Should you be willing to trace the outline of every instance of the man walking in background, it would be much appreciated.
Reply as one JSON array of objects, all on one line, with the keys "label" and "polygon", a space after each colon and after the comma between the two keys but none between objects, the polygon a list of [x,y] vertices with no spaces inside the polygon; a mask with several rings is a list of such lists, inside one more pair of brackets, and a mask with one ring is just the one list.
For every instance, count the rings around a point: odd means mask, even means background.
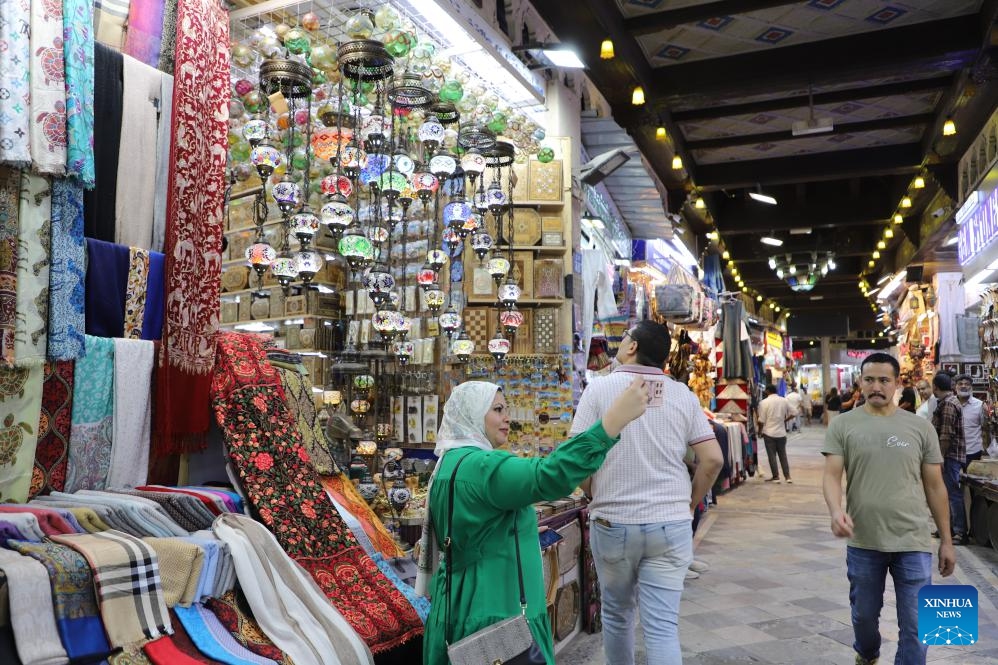
[{"label": "man walking in background", "polygon": [[771,384],[765,387],[766,397],[760,402],[757,414],[757,427],[763,436],[771,470],[771,477],[766,479],[766,482],[780,482],[777,464],[778,457],[786,482],[792,483],[786,450],[787,438],[787,423],[794,417],[788,400],[778,395],[776,387]]},{"label": "man walking in background", "polygon": [[[582,432],[602,417],[605,407],[639,375],[648,383],[650,397],[646,413],[626,427],[598,472],[582,487],[592,498],[589,508],[591,519],[590,541],[601,589],[605,659],[608,665],[634,665],[635,606],[639,606],[648,662],[658,665],[682,665],[678,628],[679,605],[687,571],[692,561],[692,510],[711,487],[723,463],[719,445],[694,393],[663,373],[672,343],[666,326],[645,319],[624,334],[616,355],[620,363],[609,376],[595,378],[582,394],[572,426],[572,434]],[[683,459],[688,447],[694,450],[696,465],[692,480]]]},{"label": "man walking in background", "polygon": [[[927,421],[897,407],[893,400],[900,370],[898,361],[886,353],[874,353],[863,360],[861,367],[861,388],[867,400],[848,416],[834,419],[829,425],[822,452],[825,457],[823,493],[831,518],[831,530],[836,537],[848,538],[847,569],[857,665],[872,665],[879,659],[881,642],[879,619],[883,605],[886,574],[890,572],[894,584],[899,631],[896,665],[924,665],[927,649],[918,636],[918,593],[922,586],[931,583],[932,544],[929,534],[926,503],[940,533],[946,534],[939,546],[939,573],[945,577],[953,573],[956,555],[950,538],[946,487],[941,476],[942,457],[935,431]],[[842,475],[846,474],[846,509],[842,505]]]},{"label": "man walking in background", "polygon": [[971,461],[981,459],[986,442],[990,442],[991,436],[988,419],[984,411],[984,403],[979,399],[973,396],[972,379],[968,374],[962,374],[954,377],[954,383],[956,395],[962,407],[963,423],[963,433],[966,446],[965,461],[963,467],[964,472]]},{"label": "man walking in background", "polygon": [[931,384],[926,379],[920,379],[916,385],[918,395],[921,401],[916,411],[917,415],[931,421],[936,405],[936,401]]},{"label": "man walking in background", "polygon": [[801,432],[801,395],[796,386],[791,386],[786,398],[794,418],[790,422],[790,431]]},{"label": "man walking in background", "polygon": [[966,544],[966,519],[962,488],[960,482],[960,475],[966,461],[966,445],[964,437],[962,405],[952,391],[952,379],[948,374],[940,373],[933,378],[933,390],[938,403],[932,418],[932,423],[938,436],[940,450],[943,457],[943,475],[949,499],[950,521],[954,543],[959,545]]}]

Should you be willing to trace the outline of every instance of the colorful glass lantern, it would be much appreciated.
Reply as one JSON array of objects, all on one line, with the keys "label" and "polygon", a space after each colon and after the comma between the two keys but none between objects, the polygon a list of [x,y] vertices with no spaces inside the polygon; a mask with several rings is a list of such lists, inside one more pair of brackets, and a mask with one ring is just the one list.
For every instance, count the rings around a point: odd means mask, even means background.
[{"label": "colorful glass lantern", "polygon": [[521,294],[521,289],[510,276],[498,289],[498,297],[501,304],[508,309],[514,306],[519,299]]},{"label": "colorful glass lantern", "polygon": [[426,306],[431,312],[435,314],[442,308],[445,301],[445,293],[437,282],[433,282],[424,292],[424,301]]},{"label": "colorful glass lantern", "polygon": [[353,221],[354,211],[342,194],[334,194],[330,199],[320,210],[321,220],[329,229],[335,237],[340,237]]},{"label": "colorful glass lantern", "polygon": [[462,321],[460,316],[452,304],[439,316],[439,325],[449,339],[461,327]]},{"label": "colorful glass lantern", "polygon": [[390,236],[390,231],[385,220],[382,219],[368,228],[368,236],[372,242],[379,245],[387,241]]},{"label": "colorful glass lantern", "polygon": [[300,186],[285,175],[281,181],[274,185],[272,190],[272,194],[279,208],[283,214],[288,215],[299,207],[302,201],[302,194]]},{"label": "colorful glass lantern", "polygon": [[354,387],[360,390],[369,390],[375,386],[375,379],[372,375],[359,375],[354,378],[353,383]]},{"label": "colorful glass lantern", "polygon": [[372,326],[381,336],[385,342],[390,342],[400,335],[403,323],[401,314],[395,310],[386,308],[375,313],[372,318]]},{"label": "colorful glass lantern", "polygon": [[402,174],[407,178],[411,176],[415,170],[415,163],[408,154],[401,152],[396,152],[392,158],[392,168]]},{"label": "colorful glass lantern", "polygon": [[311,147],[316,158],[324,160],[335,160],[337,154],[352,138],[353,134],[351,130],[347,129],[338,129],[335,127],[313,127],[311,139]]},{"label": "colorful glass lantern", "polygon": [[380,187],[379,180],[387,170],[390,162],[389,156],[382,153],[373,153],[368,155],[366,164],[360,169],[359,178],[362,185]]},{"label": "colorful glass lantern", "polygon": [[250,159],[262,180],[266,180],[283,161],[281,154],[275,147],[265,140],[252,148]]},{"label": "colorful glass lantern", "polygon": [[417,131],[417,135],[427,151],[433,151],[438,147],[443,140],[445,131],[444,127],[439,121],[436,115],[430,114],[426,118]]},{"label": "colorful glass lantern", "polygon": [[457,230],[448,226],[442,233],[442,246],[448,255],[452,257],[456,257],[460,255],[463,248],[463,242],[461,237]]},{"label": "colorful glass lantern", "polygon": [[311,249],[305,249],[295,254],[295,266],[298,272],[298,275],[305,284],[309,284],[324,265],[324,261],[321,254]]},{"label": "colorful glass lantern", "polygon": [[268,138],[269,132],[269,127],[266,121],[259,117],[255,117],[245,123],[242,129],[243,138],[253,147],[257,147],[260,143]]},{"label": "colorful glass lantern", "polygon": [[495,337],[489,340],[488,345],[488,350],[494,359],[497,366],[502,366],[507,356],[511,349],[511,345],[509,340],[502,336],[501,332],[497,330]]},{"label": "colorful glass lantern", "polygon": [[471,246],[474,252],[478,257],[481,263],[484,258],[494,246],[494,241],[491,235],[486,231],[479,229],[471,235]]},{"label": "colorful glass lantern", "polygon": [[507,205],[508,199],[499,182],[495,181],[491,183],[486,191],[487,209],[495,215],[497,215],[506,209]]},{"label": "colorful glass lantern", "polygon": [[378,185],[384,196],[390,201],[397,200],[404,188],[408,187],[408,181],[404,175],[397,171],[388,171],[380,176],[378,180]]},{"label": "colorful glass lantern", "polygon": [[358,271],[373,260],[374,252],[373,245],[358,225],[351,225],[344,233],[338,244],[339,253],[345,258],[352,270]]},{"label": "colorful glass lantern", "polygon": [[448,154],[438,154],[431,158],[428,165],[431,173],[439,179],[437,180],[443,180],[451,177],[457,169],[458,164],[454,157]]},{"label": "colorful glass lantern", "polygon": [[338,194],[348,198],[352,193],[353,187],[350,179],[342,175],[331,174],[325,177],[321,180],[321,190],[324,195],[330,196]]},{"label": "colorful glass lantern", "polygon": [[366,152],[355,146],[346,146],[341,150],[340,157],[340,166],[348,177],[354,178],[360,174],[361,169],[367,165],[368,157]]},{"label": "colorful glass lantern", "polygon": [[375,305],[379,307],[388,300],[388,294],[395,286],[395,280],[384,263],[379,262],[373,265],[365,275],[363,281],[368,293]]},{"label": "colorful glass lantern", "polygon": [[320,228],[320,220],[318,216],[310,210],[306,204],[300,212],[292,216],[290,223],[290,230],[300,242],[304,248],[307,248]]},{"label": "colorful glass lantern", "polygon": [[483,173],[486,167],[486,158],[477,150],[473,149],[464,154],[461,160],[461,166],[474,183],[475,178]]},{"label": "colorful glass lantern", "polygon": [[483,214],[489,210],[487,191],[479,190],[475,192],[473,199],[473,204],[478,213]]},{"label": "colorful glass lantern", "polygon": [[282,287],[287,288],[298,276],[298,271],[296,259],[289,255],[281,255],[271,265],[271,271]]},{"label": "colorful glass lantern", "polygon": [[426,261],[433,270],[437,272],[446,264],[448,257],[443,251],[435,249],[428,252]]},{"label": "colorful glass lantern", "polygon": [[436,282],[439,273],[431,266],[426,262],[420,269],[416,277],[417,282],[424,290],[427,289]]},{"label": "colorful glass lantern", "polygon": [[464,225],[464,224],[472,214],[472,209],[464,200],[456,200],[448,203],[444,206],[443,213],[443,220],[445,225],[451,228],[457,229]]},{"label": "colorful glass lantern", "polygon": [[270,244],[263,242],[258,242],[248,247],[245,254],[248,263],[258,274],[262,275],[277,258],[277,252]]},{"label": "colorful glass lantern", "polygon": [[414,342],[406,340],[401,340],[393,343],[392,350],[399,365],[406,366],[409,362],[415,351]]},{"label": "colorful glass lantern", "polygon": [[463,240],[480,228],[484,223],[483,217],[477,213],[472,213],[462,226],[457,229],[458,234]]},{"label": "colorful glass lantern", "polygon": [[503,327],[506,336],[510,338],[515,337],[519,327],[524,323],[524,315],[515,306],[511,308],[504,310],[499,313],[499,320]]},{"label": "colorful glass lantern", "polygon": [[420,200],[426,203],[439,188],[439,179],[431,173],[421,171],[413,173],[410,179],[413,187]]},{"label": "colorful glass lantern", "polygon": [[474,352],[475,348],[475,344],[468,336],[466,331],[462,329],[456,338],[451,342],[451,351],[458,359],[462,363],[467,362],[469,358]]},{"label": "colorful glass lantern", "polygon": [[358,414],[363,414],[368,412],[370,408],[370,403],[366,400],[361,399],[357,399],[352,401],[350,405],[351,411]]},{"label": "colorful glass lantern", "polygon": [[498,285],[507,274],[511,266],[509,261],[497,251],[487,263],[487,269],[489,273]]}]

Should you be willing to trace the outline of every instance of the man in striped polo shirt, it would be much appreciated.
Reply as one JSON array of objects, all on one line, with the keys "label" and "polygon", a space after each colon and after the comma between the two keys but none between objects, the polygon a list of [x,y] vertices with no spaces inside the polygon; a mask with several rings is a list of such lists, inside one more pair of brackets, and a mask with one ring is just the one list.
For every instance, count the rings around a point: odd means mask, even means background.
[{"label": "man in striped polo shirt", "polygon": [[[640,322],[625,333],[617,352],[618,365],[610,375],[594,379],[582,394],[572,426],[572,435],[584,431],[603,416],[604,411],[638,374],[644,378],[649,388],[649,402],[645,414],[627,426],[586,489],[591,496],[591,545],[601,587],[605,658],[608,665],[634,665],[634,609],[639,606],[648,662],[658,665],[680,665],[682,661],[678,630],[679,604],[688,567],[692,560],[692,512],[697,502],[708,492],[723,464],[720,447],[694,393],[663,373],[672,343],[667,327],[648,320]],[[692,482],[683,460],[687,447],[693,447],[698,463]]]}]

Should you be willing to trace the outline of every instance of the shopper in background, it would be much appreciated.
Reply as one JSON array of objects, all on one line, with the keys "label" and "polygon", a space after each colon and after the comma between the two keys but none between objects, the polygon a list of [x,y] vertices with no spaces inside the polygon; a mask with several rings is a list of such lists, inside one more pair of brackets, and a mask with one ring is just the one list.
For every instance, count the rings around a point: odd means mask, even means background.
[{"label": "shopper in background", "polygon": [[806,425],[810,426],[812,424],[813,406],[809,391],[805,388],[801,388],[801,407],[805,420]]},{"label": "shopper in background", "polygon": [[931,421],[932,416],[935,411],[936,401],[931,384],[927,380],[923,379],[918,382],[916,386],[921,403],[916,411],[917,415]]},{"label": "shopper in background", "polygon": [[788,403],[794,418],[790,422],[790,431],[795,431],[800,432],[801,428],[801,395],[795,386],[792,385],[786,397]]},{"label": "shopper in background", "polygon": [[966,453],[963,468],[965,472],[970,462],[981,459],[984,449],[984,442],[990,442],[991,436],[988,419],[985,414],[983,401],[973,396],[972,379],[968,374],[960,374],[954,378],[954,383],[956,395],[962,407],[964,440],[966,445]]},{"label": "shopper in background", "polygon": [[841,400],[837,388],[832,387],[825,398],[825,414],[824,419],[826,425],[830,425],[832,420],[839,415],[841,408]]},{"label": "shopper in background", "polygon": [[905,375],[902,379],[902,389],[897,402],[899,407],[912,413],[916,413],[916,395],[909,376]]},{"label": "shopper in background", "polygon": [[854,382],[852,386],[852,389],[848,395],[844,394],[842,395],[841,404],[839,411],[842,414],[849,412],[859,404],[862,394],[858,384]]},{"label": "shopper in background", "polygon": [[[635,604],[639,605],[648,662],[658,665],[680,665],[682,660],[678,631],[679,605],[687,570],[692,560],[692,513],[697,502],[708,492],[724,462],[715,435],[693,392],[664,374],[671,342],[667,327],[645,319],[624,334],[616,356],[620,363],[609,376],[595,378],[582,394],[571,431],[575,433],[586,431],[635,377],[645,379],[650,395],[647,412],[624,429],[621,438],[586,488],[592,495],[590,541],[601,589],[604,651],[607,665],[634,665]],[[697,464],[692,479],[683,460],[688,447],[693,447]]]},{"label": "shopper in background", "polygon": [[966,444],[964,436],[962,406],[959,400],[952,392],[952,378],[946,373],[937,373],[933,380],[934,393],[937,400],[937,406],[933,414],[932,423],[937,433],[941,453],[943,457],[943,476],[949,497],[950,521],[954,543],[959,545],[966,544],[966,518],[960,476],[966,461]]},{"label": "shopper in background", "polygon": [[[594,422],[544,458],[522,458],[498,449],[506,444],[510,424],[509,411],[502,391],[496,384],[471,381],[456,386],[445,404],[435,454],[440,457],[431,480],[428,515],[421,544],[417,590],[423,593],[427,573],[434,567],[434,548],[442,548],[448,529],[449,494],[453,496],[453,524],[449,534],[453,544],[442,566],[434,573],[431,585],[433,605],[426,625],[423,662],[428,665],[447,665],[447,646],[502,619],[518,615],[521,611],[518,584],[518,560],[522,573],[527,602],[525,612],[531,632],[549,665],[555,665],[552,631],[547,612],[534,502],[564,498],[599,467],[627,424],[644,413],[649,394],[642,377],[629,376],[616,398]],[[446,570],[449,566],[453,578],[449,599]]]},{"label": "shopper in background", "polygon": [[[879,617],[883,606],[886,574],[890,573],[894,583],[899,631],[896,665],[924,665],[927,649],[918,636],[918,593],[922,586],[931,583],[932,544],[929,536],[926,503],[941,534],[949,531],[949,516],[946,487],[941,476],[942,457],[935,432],[929,423],[897,407],[893,401],[900,369],[897,360],[886,353],[873,353],[862,361],[861,384],[867,402],[848,417],[835,419],[828,428],[822,452],[825,457],[823,493],[831,518],[831,530],[835,536],[848,538],[847,569],[857,665],[873,665],[880,655]],[[953,573],[956,553],[948,536],[940,542],[938,570],[945,577]],[[842,472],[847,478],[846,509],[842,507]]]},{"label": "shopper in background", "polygon": [[787,425],[795,416],[787,399],[778,395],[776,385],[768,384],[765,389],[766,397],[760,402],[757,414],[757,427],[763,436],[772,476],[765,481],[780,483],[777,462],[777,456],[782,467],[784,478],[788,484],[793,482],[790,476],[789,464],[786,452],[787,436]]}]

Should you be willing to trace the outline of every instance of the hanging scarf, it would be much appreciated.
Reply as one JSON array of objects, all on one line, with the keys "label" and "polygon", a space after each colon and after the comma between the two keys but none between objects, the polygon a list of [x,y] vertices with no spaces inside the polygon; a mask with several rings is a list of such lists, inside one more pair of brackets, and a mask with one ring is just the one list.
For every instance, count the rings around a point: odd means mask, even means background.
[{"label": "hanging scarf", "polygon": [[176,78],[174,88],[171,163],[176,165],[171,172],[167,206],[166,271],[166,291],[163,369],[159,373],[161,405],[157,430],[164,434],[159,454],[182,453],[204,449],[210,413],[206,410],[214,360],[213,335],[218,327],[221,256],[229,90],[228,14],[213,0],[180,0],[177,15]]},{"label": "hanging scarf", "polygon": [[2,360],[9,363],[14,362],[14,353],[17,313],[17,269],[19,257],[19,210],[20,174],[17,169],[0,165],[0,355]]},{"label": "hanging scarf", "polygon": [[171,641],[181,653],[193,659],[198,663],[202,663],[208,665],[227,665],[221,661],[210,658],[202,653],[195,644],[181,621],[176,615],[172,608],[170,611],[171,620],[174,631]]},{"label": "hanging scarf", "polygon": [[38,424],[41,412],[43,366],[39,363],[31,367],[19,368],[0,366],[0,501],[26,502],[28,497],[37,441]]},{"label": "hanging scarf", "polygon": [[125,56],[124,60],[121,134],[118,162],[115,220],[115,243],[147,249],[152,246],[154,209],[156,193],[158,122],[163,73],[133,58]]},{"label": "hanging scarf", "polygon": [[159,66],[163,27],[164,0],[131,0],[129,7],[128,26],[125,42],[124,53],[154,68]]},{"label": "hanging scarf", "polygon": [[0,5],[0,98],[3,102],[3,111],[0,115],[0,161],[20,167],[28,166],[31,162],[29,143],[29,118],[31,114],[31,102],[28,65],[30,61],[30,0],[4,0]]},{"label": "hanging scarf", "polygon": [[66,159],[66,99],[62,7],[62,1],[31,0],[30,73],[31,115],[29,119],[30,147],[34,170],[39,173],[60,176],[65,175]]},{"label": "hanging scarf", "polygon": [[170,75],[175,75],[175,59],[177,39],[177,17],[179,0],[164,0],[161,48],[158,69]]},{"label": "hanging scarf", "polygon": [[165,255],[159,252],[150,252],[148,269],[147,286],[144,296],[145,299],[143,317],[141,324],[141,339],[150,340],[160,340],[162,336],[164,305],[165,269]]},{"label": "hanging scarf", "polygon": [[422,624],[413,608],[358,545],[324,492],[301,444],[301,436],[288,411],[276,371],[268,364],[263,348],[256,336],[234,333],[219,334],[219,354],[212,385],[212,403],[229,451],[229,458],[263,523],[272,530],[285,551],[310,573],[328,597],[375,653],[394,647],[422,633]]},{"label": "hanging scarf", "polygon": [[94,57],[93,0],[63,0],[64,52],[66,76],[67,106],[67,172],[80,178],[85,188],[92,189],[95,184],[94,141]]},{"label": "hanging scarf", "polygon": [[[238,600],[236,591],[228,591],[219,598],[208,598],[205,602],[205,606],[217,617],[219,621],[239,644],[258,656],[270,659],[281,665],[303,665],[296,663],[270,639],[267,632],[263,630],[250,613],[242,608]],[[280,611],[277,607],[272,607],[271,615]]]},{"label": "hanging scarf", "polygon": [[328,475],[336,472],[335,463],[331,457],[323,430],[317,416],[311,382],[306,376],[297,371],[284,368],[277,368],[292,417],[295,421],[302,436],[303,444],[310,458],[313,468],[321,475]]},{"label": "hanging scarf", "polygon": [[103,489],[106,485],[112,447],[113,423],[114,342],[110,339],[88,336],[86,338],[86,354],[75,363],[72,421],[66,491],[70,493],[85,489]]},{"label": "hanging scarf", "polygon": [[199,603],[189,608],[178,607],[174,608],[174,613],[200,652],[213,659],[232,665],[277,665],[273,660],[256,655],[238,643],[212,612]]},{"label": "hanging scarf", "polygon": [[129,16],[129,0],[94,0],[94,21],[96,40],[113,48],[117,51],[121,51],[125,42],[125,25]]},{"label": "hanging scarf", "polygon": [[146,297],[148,286],[150,251],[134,247],[130,247],[130,255],[125,304],[124,331],[124,338],[140,340],[145,313]]},{"label": "hanging scarf", "polygon": [[55,542],[71,547],[85,557],[93,571],[93,580],[99,603],[101,615],[112,647],[122,647],[171,634],[172,630],[164,599],[159,575],[158,560],[155,550],[141,540],[121,532],[112,530],[96,534],[78,534],[52,537]]},{"label": "hanging scarf", "polygon": [[30,494],[34,496],[40,493],[46,494],[52,491],[62,491],[65,487],[69,442],[70,438],[74,374],[74,363],[70,361],[45,364],[41,411]]},{"label": "hanging scarf", "polygon": [[[445,404],[434,453],[439,459],[450,450],[468,447],[491,450],[492,446],[487,437],[484,426],[485,417],[500,386],[489,382],[469,381],[456,386]],[[427,502],[421,534],[417,549],[417,575],[415,588],[417,595],[429,597],[430,581],[440,561],[440,553],[429,509],[429,498],[433,482],[440,465],[439,460],[429,480],[427,491]]]},{"label": "hanging scarf", "polygon": [[0,550],[0,568],[6,574],[10,605],[19,609],[11,614],[11,623],[14,631],[18,654],[23,665],[64,665],[69,662],[67,654],[60,641],[54,617],[54,611],[47,570],[43,565],[33,558],[8,550]]},{"label": "hanging scarf", "polygon": [[345,475],[340,473],[335,475],[322,477],[321,481],[323,486],[330,498],[340,505],[359,521],[362,528],[375,550],[388,558],[403,557],[404,553],[398,544],[385,527],[382,521],[366,501],[361,496],[353,482]]},{"label": "hanging scarf", "polygon": [[117,51],[101,43],[96,43],[94,50],[94,134],[100,138],[94,145],[95,187],[84,194],[84,230],[86,237],[109,242],[115,242],[117,180],[123,107],[123,56]]},{"label": "hanging scarf", "polygon": [[56,625],[63,645],[71,661],[96,662],[111,652],[106,638],[96,602],[91,569],[84,558],[72,549],[54,542],[32,543],[20,541],[8,541],[8,547],[41,562],[47,568],[51,589]]},{"label": "hanging scarf", "polygon": [[155,353],[154,342],[126,339],[114,339],[113,426],[111,459],[107,479],[107,487],[132,487],[145,484],[147,478],[151,420],[151,384]]},{"label": "hanging scarf", "polygon": [[17,304],[19,316],[16,324],[15,347],[14,355],[18,364],[45,361],[47,349],[47,334],[49,275],[49,251],[51,228],[51,183],[45,178],[24,172],[21,176],[21,197],[19,211],[20,252],[17,275]]},{"label": "hanging scarf", "polygon": [[86,335],[113,338],[123,337],[130,256],[128,247],[98,240],[86,237],[87,264],[85,293]]},{"label": "hanging scarf", "polygon": [[85,341],[84,288],[86,253],[84,243],[83,220],[83,189],[75,178],[61,178],[53,180],[51,255],[49,296],[50,300],[48,351],[49,360],[74,360],[83,354]]},{"label": "hanging scarf", "polygon": [[160,109],[156,151],[157,157],[157,164],[152,244],[149,248],[156,252],[164,252],[166,231],[167,197],[169,179],[172,165],[170,161],[171,147],[172,114],[173,94],[173,76],[164,73],[161,78]]}]

